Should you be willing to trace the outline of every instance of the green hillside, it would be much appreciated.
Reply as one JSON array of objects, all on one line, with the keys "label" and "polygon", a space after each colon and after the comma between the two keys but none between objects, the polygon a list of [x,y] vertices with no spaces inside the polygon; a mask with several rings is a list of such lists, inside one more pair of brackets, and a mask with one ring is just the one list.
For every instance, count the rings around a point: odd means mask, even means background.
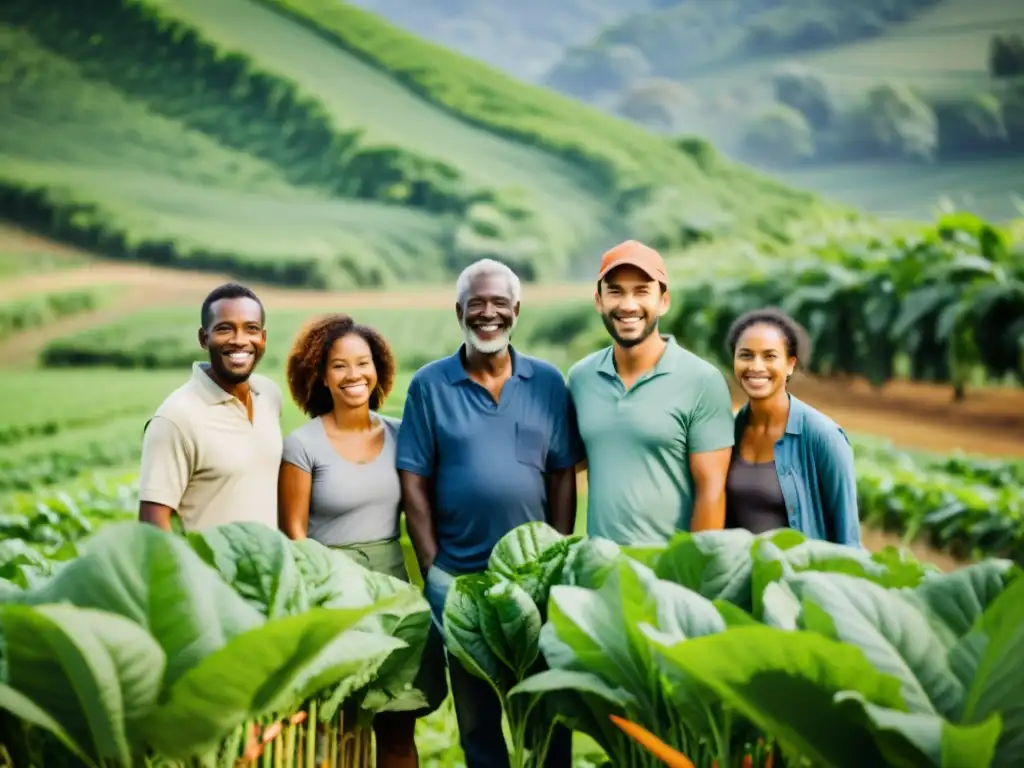
[{"label": "green hillside", "polygon": [[997,0],[875,0],[854,4],[828,0],[725,0],[715,4],[682,0],[633,16],[607,28],[590,43],[575,48],[548,74],[547,83],[663,133],[713,137],[717,147],[778,177],[870,211],[895,216],[928,217],[944,197],[989,217],[1003,220],[1016,214],[1014,198],[1024,195],[1024,182],[1016,171],[1024,154],[1024,5]]},{"label": "green hillside", "polygon": [[706,238],[775,236],[795,219],[807,219],[820,209],[812,198],[724,160],[700,142],[678,144],[549,91],[524,84],[402,32],[367,12],[330,0],[124,0],[99,0],[85,7],[70,0],[43,4],[13,0],[0,6],[0,159],[0,215],[46,234],[113,256],[308,286],[380,285],[440,279],[480,256],[503,257],[529,279],[554,279],[573,273],[573,266],[628,234],[670,249]]}]

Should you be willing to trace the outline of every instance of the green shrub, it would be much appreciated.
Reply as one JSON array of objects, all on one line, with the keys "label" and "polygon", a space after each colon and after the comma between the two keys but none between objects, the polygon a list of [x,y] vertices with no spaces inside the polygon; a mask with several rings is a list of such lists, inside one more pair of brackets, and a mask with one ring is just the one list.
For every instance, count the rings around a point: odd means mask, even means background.
[{"label": "green shrub", "polygon": [[772,79],[773,90],[776,101],[801,113],[814,129],[826,129],[834,118],[835,106],[825,83],[818,75],[803,67],[791,65],[777,72]]},{"label": "green shrub", "polygon": [[886,84],[877,86],[869,90],[861,107],[858,119],[880,154],[889,157],[922,161],[931,161],[935,156],[939,142],[938,123],[934,110],[913,90],[903,85]]},{"label": "green shrub", "polygon": [[745,155],[762,163],[773,165],[792,165],[812,158],[815,152],[814,137],[811,126],[806,118],[798,111],[790,107],[779,104],[769,108],[752,118],[744,128],[742,145]]},{"label": "green shrub", "polygon": [[91,311],[99,305],[102,295],[96,291],[72,291],[63,293],[58,293],[20,299],[12,302],[0,303],[0,339],[10,335],[34,328],[63,317]]},{"label": "green shrub", "polygon": [[992,93],[978,93],[951,102],[939,103],[934,106],[939,132],[940,150],[943,156],[961,156],[978,155],[1005,148],[1008,138],[1008,133],[1003,117],[1003,110],[998,98]]}]

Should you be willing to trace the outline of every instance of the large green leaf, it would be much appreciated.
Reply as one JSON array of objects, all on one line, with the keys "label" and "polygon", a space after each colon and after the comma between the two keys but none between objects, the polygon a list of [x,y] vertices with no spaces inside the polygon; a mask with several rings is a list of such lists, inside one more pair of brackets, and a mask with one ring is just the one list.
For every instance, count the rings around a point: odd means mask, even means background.
[{"label": "large green leaf", "polygon": [[[87,754],[86,747],[76,742],[63,726],[26,696],[8,685],[0,683],[0,710],[5,710],[21,722],[35,727],[52,735],[88,768],[100,768],[94,759]],[[9,748],[13,745],[5,744]]]},{"label": "large green leaf", "polygon": [[811,632],[782,630],[761,626],[731,628],[728,632],[677,642],[650,627],[643,628],[651,642],[668,663],[705,685],[764,731],[776,737],[787,752],[833,768],[856,768],[886,764],[869,731],[832,704],[836,694],[845,691],[859,692],[869,703],[902,709],[898,681],[877,671],[859,649]]},{"label": "large green leaf", "polygon": [[490,683],[502,697],[527,674],[538,658],[541,620],[537,606],[521,587],[489,571],[457,577],[449,590],[444,609],[443,622],[446,646],[470,672]]},{"label": "large green leaf", "polygon": [[167,659],[164,685],[169,686],[201,660],[221,648],[233,637],[263,624],[264,617],[243,599],[179,537],[143,523],[126,522],[109,525],[86,542],[81,556],[69,562],[42,586],[8,597],[12,601],[35,605],[65,602],[84,608],[91,608],[117,614],[146,629],[162,648]]},{"label": "large green leaf", "polygon": [[531,522],[516,527],[500,539],[489,558],[488,570],[520,586],[538,606],[543,617],[550,587],[559,580],[573,544],[582,540],[581,536],[566,537],[544,522]]},{"label": "large green leaf", "polygon": [[[164,669],[164,655],[157,643],[140,627],[118,615],[66,605],[21,606],[8,604],[0,613],[7,665],[7,683],[60,728],[53,733],[92,757],[96,763],[131,767],[144,746],[141,723],[157,701]],[[33,715],[11,697],[7,698],[27,715]]]},{"label": "large green leaf", "polygon": [[696,533],[680,532],[673,537],[660,557],[654,570],[659,578],[684,586],[711,600],[723,599],[747,610],[751,609],[750,588],[751,566],[750,549],[755,537],[752,533],[743,529],[726,529],[718,531],[705,531]]},{"label": "large green leaf", "polygon": [[1003,728],[993,766],[1000,768],[1009,768],[1024,765],[1024,577],[1018,576],[988,608],[974,631],[985,635],[985,645],[973,683],[968,692],[963,720],[967,722],[980,722],[997,713],[1002,718]]},{"label": "large green leaf", "polygon": [[216,569],[232,588],[265,616],[271,619],[302,612],[309,607],[304,581],[293,557],[289,539],[280,532],[261,524],[244,522],[218,526],[187,535],[188,541],[205,562]]},{"label": "large green leaf", "polygon": [[586,538],[571,544],[564,564],[560,581],[562,585],[583,587],[595,590],[602,584],[612,565],[623,557],[622,551],[617,544],[607,539],[599,538]]},{"label": "large green leaf", "polygon": [[345,610],[316,608],[302,614],[276,619],[236,637],[188,671],[169,690],[147,721],[149,740],[159,753],[174,759],[185,759],[213,747],[243,722],[271,714],[283,716],[292,712],[304,700],[341,680],[353,691],[366,685],[389,654],[402,643],[398,640],[351,629],[374,607]]},{"label": "large green leaf", "polygon": [[[460,576],[455,579],[448,592],[443,611],[443,623],[445,643],[448,651],[457,657],[466,669],[476,676],[491,683],[499,693],[515,684],[510,678],[511,672],[493,650],[484,632],[485,614],[490,609],[486,605],[484,596],[487,590],[499,581],[499,577],[488,572]],[[495,641],[500,645],[502,640],[498,637]]]},{"label": "large green leaf", "polygon": [[777,535],[770,538],[758,538],[751,548],[752,560],[751,588],[753,613],[760,618],[763,612],[763,595],[768,584],[807,571],[840,573],[875,582],[887,587],[915,587],[928,577],[929,571],[923,566],[892,558],[889,554],[877,557],[867,550],[820,540],[806,540],[798,544],[784,547],[779,544],[789,542]]},{"label": "large green leaf", "polygon": [[897,590],[887,590],[869,581],[837,573],[804,572],[786,580],[803,603],[801,623],[804,627],[859,648],[876,669],[899,680],[903,698],[910,713],[940,714],[954,719],[961,705],[965,691],[963,684],[953,672],[948,657],[950,646],[935,632],[931,623],[914,602],[907,599]]},{"label": "large green leaf", "polygon": [[837,694],[836,704],[864,723],[873,733],[877,746],[886,759],[886,764],[898,768],[987,768],[991,763],[1002,728],[998,714],[977,725],[957,725],[935,714],[903,712],[867,703],[861,695],[851,692]]},{"label": "large green leaf", "polygon": [[[683,737],[675,731],[681,727],[698,736],[709,735],[707,691],[671,669],[666,669],[641,630],[641,625],[651,625],[676,640],[725,631],[726,623],[711,601],[682,586],[656,578],[650,569],[635,561],[625,559],[612,566],[599,590],[561,586],[553,587],[549,603],[549,620],[541,632],[541,649],[550,668],[595,674],[610,688],[629,691],[635,704],[628,712],[631,718],[658,732],[670,743]],[[660,718],[667,711],[676,711],[679,717],[666,720]]]}]

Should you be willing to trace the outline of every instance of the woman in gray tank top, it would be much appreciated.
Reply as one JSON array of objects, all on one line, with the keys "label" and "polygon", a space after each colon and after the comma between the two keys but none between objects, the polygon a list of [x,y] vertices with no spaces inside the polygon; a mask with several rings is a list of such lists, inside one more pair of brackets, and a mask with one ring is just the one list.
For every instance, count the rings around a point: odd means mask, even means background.
[{"label": "woman in gray tank top", "polygon": [[[347,315],[331,314],[313,321],[297,336],[287,363],[288,386],[295,402],[311,419],[285,438],[279,480],[279,518],[282,531],[292,539],[311,538],[327,546],[340,549],[369,568],[409,582],[399,535],[401,488],[395,464],[399,420],[377,414],[394,381],[395,364],[389,345],[376,330],[356,323]],[[431,706],[426,710],[408,713],[383,713],[374,718],[378,768],[412,768],[419,765],[414,736],[416,719],[436,709],[447,694],[441,640],[432,631],[416,686],[426,693]]]},{"label": "woman in gray tank top", "polygon": [[751,311],[737,319],[730,330],[727,342],[733,354],[735,377],[749,399],[736,415],[735,445],[726,484],[726,526],[745,528],[756,534],[780,528],[794,528],[810,538],[860,546],[860,531],[852,447],[842,429],[825,415],[788,393],[787,384],[797,364],[807,361],[809,341],[803,327],[777,309]]}]

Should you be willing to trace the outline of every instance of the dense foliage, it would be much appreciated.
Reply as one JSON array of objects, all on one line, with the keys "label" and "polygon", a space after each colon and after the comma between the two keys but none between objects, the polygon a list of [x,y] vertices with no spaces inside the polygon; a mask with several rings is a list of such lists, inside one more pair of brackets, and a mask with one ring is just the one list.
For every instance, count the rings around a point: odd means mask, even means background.
[{"label": "dense foliage", "polygon": [[877,554],[807,539],[789,530],[755,536],[744,530],[678,534],[664,547],[624,550],[605,540],[561,536],[543,524],[529,524],[512,531],[498,545],[485,574],[458,577],[445,606],[445,636],[451,652],[500,693],[511,728],[516,767],[540,764],[545,736],[557,721],[594,738],[605,750],[612,766],[659,766],[664,764],[616,726],[613,716],[641,725],[700,766],[766,766],[785,758],[788,765],[840,768],[873,765],[957,768],[1016,765],[1024,756],[1024,723],[1018,689],[1024,682],[1024,577],[1010,561],[990,560],[943,575],[890,548]]},{"label": "dense foliage", "polygon": [[424,692],[413,685],[430,626],[429,607],[414,586],[362,568],[343,554],[311,541],[291,542],[280,533],[254,524],[232,524],[182,538],[136,522],[112,524],[77,547],[66,545],[53,559],[34,559],[8,544],[1,567],[10,576],[0,583],[0,635],[3,639],[3,670],[0,674],[0,733],[15,765],[42,768],[75,764],[124,768],[140,766],[229,766],[263,752],[265,764],[341,768],[372,766],[369,725],[374,712],[414,710],[428,705]]},{"label": "dense foliage", "polygon": [[970,377],[979,370],[992,379],[1012,376],[1024,381],[1024,253],[1011,234],[968,214],[951,214],[921,234],[891,238],[860,238],[812,246],[805,257],[773,262],[762,271],[752,269],[734,279],[687,283],[674,294],[679,309],[666,325],[692,351],[731,366],[732,351],[726,348],[725,336],[732,321],[753,307],[780,306],[808,328],[814,351],[807,367],[812,373],[861,375],[879,384],[895,376],[903,360],[910,379],[951,383],[960,397]]}]

